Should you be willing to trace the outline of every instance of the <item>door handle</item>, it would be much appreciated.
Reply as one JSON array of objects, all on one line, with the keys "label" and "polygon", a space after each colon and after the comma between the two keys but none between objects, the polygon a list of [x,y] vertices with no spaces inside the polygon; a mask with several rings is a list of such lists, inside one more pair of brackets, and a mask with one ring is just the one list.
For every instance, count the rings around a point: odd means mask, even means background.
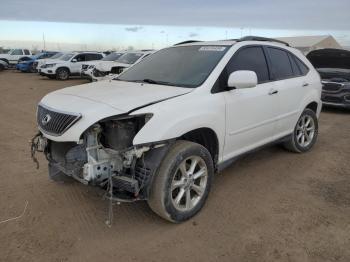
[{"label": "door handle", "polygon": [[305,87],[309,86],[309,83],[303,83],[302,87]]},{"label": "door handle", "polygon": [[268,94],[271,95],[277,94],[278,92],[278,90],[272,89],[271,89]]}]

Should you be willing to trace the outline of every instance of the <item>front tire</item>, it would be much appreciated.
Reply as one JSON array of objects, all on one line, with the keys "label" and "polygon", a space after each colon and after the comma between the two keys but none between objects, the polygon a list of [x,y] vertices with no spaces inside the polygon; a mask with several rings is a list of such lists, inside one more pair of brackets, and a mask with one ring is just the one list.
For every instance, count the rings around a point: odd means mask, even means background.
[{"label": "front tire", "polygon": [[316,142],[318,135],[318,120],[315,112],[308,108],[304,110],[304,111],[298,120],[293,133],[289,141],[285,142],[284,146],[288,150],[297,153],[303,153],[309,151],[313,146]]},{"label": "front tire", "polygon": [[59,80],[68,80],[69,78],[69,74],[70,74],[68,69],[66,68],[59,68],[58,70],[57,68],[56,74],[56,78]]},{"label": "front tire", "polygon": [[197,214],[203,207],[208,196],[210,189],[214,172],[213,160],[208,150],[204,147],[196,143],[185,141],[177,141],[170,149],[160,166],[156,174],[151,187],[148,203],[151,209],[163,218],[174,223],[179,223],[188,220]]}]

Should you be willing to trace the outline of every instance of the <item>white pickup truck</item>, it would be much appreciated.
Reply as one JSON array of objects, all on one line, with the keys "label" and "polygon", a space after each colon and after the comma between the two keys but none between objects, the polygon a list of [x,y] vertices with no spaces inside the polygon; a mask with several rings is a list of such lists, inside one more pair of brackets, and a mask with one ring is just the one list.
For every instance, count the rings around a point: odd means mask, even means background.
[{"label": "white pickup truck", "polygon": [[29,57],[33,55],[29,49],[12,49],[6,54],[0,54],[0,60],[2,60],[9,64],[10,66],[14,66],[16,64],[20,61],[23,61],[31,58]]}]

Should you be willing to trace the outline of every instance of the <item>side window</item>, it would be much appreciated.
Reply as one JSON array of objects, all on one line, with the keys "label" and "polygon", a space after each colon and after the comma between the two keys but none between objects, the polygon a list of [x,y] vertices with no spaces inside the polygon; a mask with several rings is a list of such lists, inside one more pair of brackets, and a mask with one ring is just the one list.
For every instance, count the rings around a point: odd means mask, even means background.
[{"label": "side window", "polygon": [[75,59],[78,61],[76,62],[81,62],[85,61],[85,56],[87,55],[83,54],[78,54],[80,55],[75,56],[74,60]]},{"label": "side window", "polygon": [[23,55],[23,53],[21,49],[15,49],[12,53],[12,55]]},{"label": "side window", "polygon": [[269,81],[269,75],[268,68],[265,56],[262,47],[255,46],[253,47],[247,47],[235,54],[227,66],[227,77],[233,72],[240,70],[247,70],[254,71],[257,75],[258,79],[258,83],[263,83]]},{"label": "side window", "polygon": [[302,74],[302,75],[306,75],[309,71],[309,68],[298,58],[294,56],[294,59],[298,66]]},{"label": "side window", "polygon": [[302,74],[302,73],[297,64],[296,63],[294,56],[295,55],[293,55],[289,53],[289,56],[293,72],[294,75],[297,76],[301,76]]},{"label": "side window", "polygon": [[86,54],[86,61],[99,60],[101,59],[102,55],[96,54]]},{"label": "side window", "polygon": [[26,55],[30,55],[30,54],[29,50],[25,49],[24,50],[24,54]]},{"label": "side window", "polygon": [[293,77],[293,72],[291,63],[289,59],[289,56],[287,52],[277,48],[268,47],[270,60],[271,60],[272,69],[275,80],[279,80],[288,78]]}]

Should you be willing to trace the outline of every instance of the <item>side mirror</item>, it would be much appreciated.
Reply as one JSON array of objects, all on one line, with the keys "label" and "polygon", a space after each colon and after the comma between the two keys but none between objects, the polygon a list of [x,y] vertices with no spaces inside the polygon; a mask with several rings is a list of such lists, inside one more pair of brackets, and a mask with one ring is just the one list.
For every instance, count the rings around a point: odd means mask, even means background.
[{"label": "side mirror", "polygon": [[252,88],[257,86],[258,82],[257,76],[255,72],[251,71],[244,70],[240,70],[234,72],[230,74],[227,85],[230,89],[234,89]]},{"label": "side mirror", "polygon": [[72,59],[71,62],[73,62],[73,63],[77,62],[77,59]]}]

